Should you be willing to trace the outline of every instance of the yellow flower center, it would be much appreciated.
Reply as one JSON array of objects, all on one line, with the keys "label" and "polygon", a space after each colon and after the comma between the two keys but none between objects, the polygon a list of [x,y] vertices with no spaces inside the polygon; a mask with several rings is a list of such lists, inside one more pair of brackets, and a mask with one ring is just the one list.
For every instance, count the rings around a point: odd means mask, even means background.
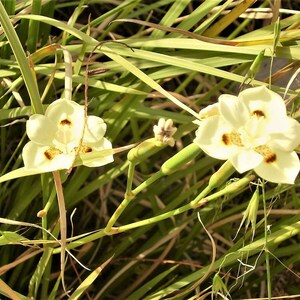
[{"label": "yellow flower center", "polygon": [[56,148],[52,147],[48,148],[44,153],[45,157],[49,160],[55,159],[53,158],[58,155],[63,153],[62,151]]},{"label": "yellow flower center", "polygon": [[260,145],[262,146],[255,147],[254,149],[257,153],[261,154],[264,158],[264,160],[266,163],[270,163],[270,164],[276,161],[277,158],[276,153],[273,152],[269,147],[265,145]]},{"label": "yellow flower center", "polygon": [[[264,161],[269,164],[275,162],[277,158],[276,153],[273,152],[271,148],[266,145],[261,145],[254,148],[252,149],[264,157]],[[222,135],[221,139],[222,141],[226,146],[233,145],[240,147],[244,147],[240,134],[236,132],[231,132],[233,133],[226,133]]]},{"label": "yellow flower center", "polygon": [[230,132],[232,133],[227,133],[223,134],[221,138],[223,143],[226,145],[235,145],[241,147],[243,147],[244,146],[241,139],[240,134],[236,132]]}]

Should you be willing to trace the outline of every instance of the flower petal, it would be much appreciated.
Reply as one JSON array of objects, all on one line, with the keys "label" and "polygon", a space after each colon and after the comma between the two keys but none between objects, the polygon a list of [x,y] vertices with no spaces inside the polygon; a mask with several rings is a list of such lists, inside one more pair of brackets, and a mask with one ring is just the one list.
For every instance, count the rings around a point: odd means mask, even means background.
[{"label": "flower petal", "polygon": [[250,116],[246,106],[235,96],[224,94],[219,97],[219,109],[220,113],[226,122],[227,122],[236,130],[243,126],[244,123],[248,120]]},{"label": "flower petal", "polygon": [[229,158],[232,154],[239,150],[239,147],[232,145],[227,145],[223,142],[222,138],[224,134],[230,133],[232,130],[231,126],[225,122],[221,116],[211,116],[210,118],[204,119],[196,132],[196,137],[194,140],[195,143],[199,145],[201,149],[209,155],[215,158],[224,160]]},{"label": "flower petal", "polygon": [[199,115],[200,119],[204,119],[210,117],[214,115],[219,115],[219,103],[216,103],[209,105],[200,110]]},{"label": "flower petal", "polygon": [[51,119],[57,126],[58,130],[57,129],[56,136],[57,142],[65,145],[72,144],[68,147],[74,147],[78,145],[83,133],[84,119],[84,108],[80,105],[73,101],[60,99],[51,103],[46,110],[45,115]]},{"label": "flower petal", "polygon": [[250,112],[250,115],[256,114],[257,111],[263,114],[267,121],[272,123],[273,129],[280,128],[280,120],[284,120],[287,116],[285,103],[280,95],[270,90],[264,86],[257,87],[251,88],[246,89],[239,94],[238,99],[247,106]]},{"label": "flower petal", "polygon": [[231,163],[234,167],[239,173],[244,173],[244,172],[254,168],[260,164],[263,160],[263,156],[252,150],[248,150],[244,149],[240,151],[233,154],[229,159]]},{"label": "flower petal", "polygon": [[266,163],[264,160],[259,166],[257,166],[254,170],[259,176],[271,182],[278,183],[282,183],[293,184],[299,172],[300,168],[300,164],[298,156],[295,152],[276,151],[276,160],[270,163]]},{"label": "flower petal", "polygon": [[269,144],[270,148],[275,148],[284,151],[293,151],[300,143],[300,124],[295,120],[289,117],[287,117],[285,121],[280,123],[280,127],[277,132],[274,132],[270,133],[270,136],[271,140]]},{"label": "flower petal", "polygon": [[39,114],[33,114],[26,123],[26,131],[28,136],[30,140],[38,144],[45,145],[52,145],[53,140],[55,136],[55,133],[57,129],[54,123],[47,117],[43,115]]},{"label": "flower petal", "polygon": [[26,169],[34,169],[38,170],[42,173],[47,172],[64,169],[68,169],[72,164],[74,159],[74,155],[68,155],[61,153],[58,151],[52,151],[53,155],[47,155],[47,151],[49,152],[51,148],[48,146],[42,146],[30,141],[24,146],[22,154],[23,159],[24,163]]},{"label": "flower petal", "polygon": [[106,131],[107,126],[101,118],[96,116],[88,116],[87,119],[87,125],[84,132],[83,143],[96,143],[103,138],[104,135]]},{"label": "flower petal", "polygon": [[[90,167],[97,167],[105,165],[114,161],[113,155],[107,155],[101,156],[101,155],[91,162],[87,163],[84,163],[85,166]],[[110,141],[105,138],[104,138],[100,141],[99,141],[97,145],[95,145],[92,147],[92,151],[93,153],[98,151],[112,149],[112,145]]]}]

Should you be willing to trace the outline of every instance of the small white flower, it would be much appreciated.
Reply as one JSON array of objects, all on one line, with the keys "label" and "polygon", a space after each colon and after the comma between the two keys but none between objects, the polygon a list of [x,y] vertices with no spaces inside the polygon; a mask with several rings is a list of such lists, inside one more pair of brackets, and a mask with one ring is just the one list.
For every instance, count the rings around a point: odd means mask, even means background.
[{"label": "small white flower", "polygon": [[261,177],[269,181],[279,183],[293,183],[300,169],[300,163],[297,154],[293,151],[300,143],[300,126],[297,121],[287,116],[286,108],[283,100],[279,95],[263,86],[247,89],[241,92],[238,97],[230,95],[221,95],[212,115],[202,121],[196,133],[196,137],[194,141],[210,156],[220,159],[229,160],[238,172],[242,173],[252,169]]},{"label": "small white flower", "polygon": [[[36,169],[42,172],[48,172],[63,169],[69,169],[74,162],[76,154],[80,154],[98,151],[106,149],[112,149],[112,144],[104,136],[106,129],[106,125],[101,118],[94,116],[88,116],[85,124],[84,111],[84,107],[72,101],[59,99],[49,105],[44,115],[36,114],[31,116],[26,124],[26,131],[30,141],[24,146],[22,154],[24,162],[25,168],[30,169]],[[113,161],[113,155],[108,155],[97,158],[91,162],[83,164],[89,167],[95,167],[104,165]]]},{"label": "small white flower", "polygon": [[175,127],[173,127],[173,121],[170,119],[166,120],[162,118],[160,118],[158,122],[158,125],[154,125],[153,130],[155,138],[155,140],[159,141],[172,147],[174,146],[175,142],[173,136],[177,130],[177,128]]}]

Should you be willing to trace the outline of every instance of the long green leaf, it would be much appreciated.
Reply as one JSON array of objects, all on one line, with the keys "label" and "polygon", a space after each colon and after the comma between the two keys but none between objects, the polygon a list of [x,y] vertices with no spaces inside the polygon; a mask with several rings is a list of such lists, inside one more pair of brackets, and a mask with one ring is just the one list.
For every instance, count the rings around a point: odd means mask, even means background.
[{"label": "long green leaf", "polygon": [[7,38],[9,42],[13,52],[20,67],[21,72],[30,97],[34,112],[39,113],[43,113],[43,110],[37,85],[35,78],[30,67],[24,51],[19,39],[4,8],[3,4],[0,1],[0,22]]}]

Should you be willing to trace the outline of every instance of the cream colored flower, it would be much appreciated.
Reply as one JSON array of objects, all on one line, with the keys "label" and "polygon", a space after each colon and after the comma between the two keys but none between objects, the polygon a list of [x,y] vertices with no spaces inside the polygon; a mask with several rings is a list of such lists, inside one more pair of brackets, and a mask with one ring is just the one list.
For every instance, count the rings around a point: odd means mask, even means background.
[{"label": "cream colored flower", "polygon": [[[88,116],[85,124],[84,111],[84,107],[72,101],[59,99],[49,105],[44,115],[36,114],[30,117],[26,124],[26,131],[30,141],[24,146],[22,155],[26,169],[35,169],[41,172],[48,172],[63,169],[69,169],[74,162],[76,154],[80,154],[99,151],[106,149],[112,149],[112,144],[104,136],[106,129],[106,125],[101,118],[94,116]],[[113,156],[111,155],[100,156],[91,162],[84,164],[89,167],[95,167],[104,165],[113,161]]]},{"label": "cream colored flower", "polygon": [[297,121],[287,116],[286,108],[283,100],[281,96],[263,86],[247,89],[241,92],[238,97],[230,95],[220,95],[217,110],[214,105],[214,113],[203,120],[196,133],[196,137],[194,141],[210,156],[220,159],[228,159],[236,169],[240,173],[253,169],[261,177],[269,181],[279,183],[294,183],[296,177],[300,169],[300,163],[297,154],[293,151],[300,143],[300,126]]},{"label": "cream colored flower", "polygon": [[173,126],[173,121],[170,119],[166,120],[162,118],[160,118],[158,122],[158,125],[154,125],[153,129],[154,135],[156,140],[168,145],[172,147],[174,146],[175,142],[173,136],[177,130],[177,128]]}]

